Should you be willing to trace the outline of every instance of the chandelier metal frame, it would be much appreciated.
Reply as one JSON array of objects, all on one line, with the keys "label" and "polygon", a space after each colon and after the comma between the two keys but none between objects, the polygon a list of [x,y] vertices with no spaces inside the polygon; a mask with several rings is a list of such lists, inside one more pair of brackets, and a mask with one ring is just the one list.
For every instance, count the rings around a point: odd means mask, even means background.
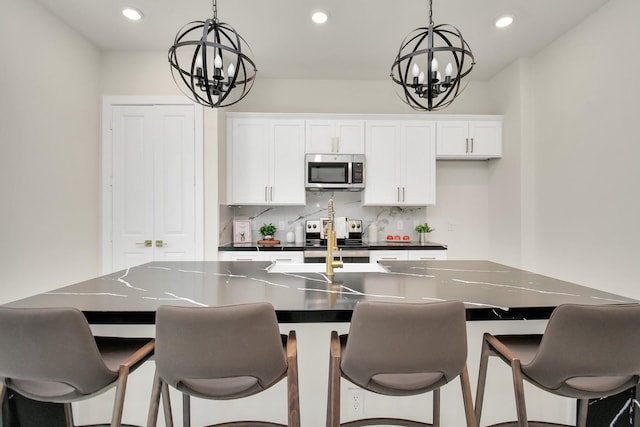
[{"label": "chandelier metal frame", "polygon": [[[214,108],[230,106],[238,102],[246,96],[252,88],[258,70],[252,58],[253,54],[245,39],[241,36],[228,24],[219,22],[217,15],[217,0],[212,0],[213,18],[202,21],[192,21],[181,28],[168,52],[168,57],[173,78],[176,84],[187,97],[202,105]],[[225,78],[225,65],[227,65],[227,75]]]},{"label": "chandelier metal frame", "polygon": [[[401,99],[415,110],[428,111],[435,111],[448,107],[465,88],[468,82],[462,87],[462,79],[471,72],[475,64],[474,57],[469,46],[458,29],[448,24],[435,25],[432,16],[432,0],[429,0],[429,27],[421,27],[414,30],[404,39],[392,66],[390,76],[397,85],[396,89]],[[435,56],[449,58],[451,62],[446,66],[444,80],[438,70],[438,60]],[[420,71],[420,65],[426,66],[426,73]]]}]

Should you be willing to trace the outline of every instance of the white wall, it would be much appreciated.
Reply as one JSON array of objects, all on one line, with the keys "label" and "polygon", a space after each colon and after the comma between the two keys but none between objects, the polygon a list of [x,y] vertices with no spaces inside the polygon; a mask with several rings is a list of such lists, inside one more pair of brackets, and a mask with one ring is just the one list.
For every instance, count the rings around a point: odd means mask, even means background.
[{"label": "white wall", "polygon": [[640,39],[640,31],[635,18],[640,16],[640,3],[635,0],[613,0],[571,32],[535,57],[532,63],[535,123],[536,177],[535,226],[537,237],[535,248],[538,269],[550,275],[637,298],[640,294],[638,279],[640,271],[640,227],[637,222],[640,217],[640,169],[637,164],[640,153],[637,122],[640,111],[637,102],[640,91],[640,57],[631,51],[633,42]]},{"label": "white wall", "polygon": [[0,197],[2,205],[0,212],[0,269],[2,276],[0,283],[0,304],[92,277],[98,273],[99,253],[98,193],[99,101],[98,95],[99,51],[32,0],[3,1],[0,16],[0,85]]}]

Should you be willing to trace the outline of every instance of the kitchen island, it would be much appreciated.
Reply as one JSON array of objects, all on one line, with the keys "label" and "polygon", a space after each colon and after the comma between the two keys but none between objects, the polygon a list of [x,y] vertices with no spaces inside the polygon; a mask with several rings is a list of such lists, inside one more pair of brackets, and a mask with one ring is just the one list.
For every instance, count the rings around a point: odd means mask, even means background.
[{"label": "kitchen island", "polygon": [[[155,311],[160,305],[176,305],[198,307],[268,301],[274,305],[283,333],[295,328],[298,336],[302,426],[319,427],[324,425],[330,330],[347,333],[353,307],[363,300],[415,303],[456,299],[466,303],[468,343],[468,366],[474,390],[483,332],[502,333],[538,333],[543,331],[547,318],[556,306],[566,303],[601,304],[631,303],[632,299],[488,261],[435,260],[380,262],[382,271],[359,271],[352,265],[343,270],[336,269],[334,281],[330,282],[322,271],[295,271],[309,268],[308,264],[286,266],[285,273],[272,262],[153,262],[47,292],[7,304],[14,307],[74,306],[83,311],[97,333],[132,330],[137,334],[153,334]],[[194,425],[212,424],[212,414],[223,415],[225,411],[264,414],[265,410],[277,421],[286,413],[281,405],[283,389],[275,388],[272,396],[248,405],[241,402],[207,402],[195,407]],[[515,418],[515,407],[512,400],[510,371],[493,364],[487,384],[487,396],[504,396],[498,399],[486,399],[482,425]],[[131,378],[126,407],[134,407],[134,413],[124,417],[127,423],[144,425],[154,367],[149,364]],[[430,396],[409,397],[398,406],[374,394],[365,394],[364,413],[368,416],[381,411],[397,411],[408,417],[429,418]],[[551,420],[570,422],[575,412],[575,402],[532,390],[526,395],[531,403],[530,415],[535,419],[540,412]],[[442,389],[442,425],[456,426],[464,423],[457,384]],[[634,399],[633,391],[613,401],[599,415],[595,403],[591,408],[589,426],[609,425],[614,416],[628,416],[628,403]],[[96,414],[110,407],[110,400],[81,402],[75,410],[77,422],[88,425],[107,417],[96,418]],[[348,407],[343,412],[344,420],[353,416]],[[349,396],[349,386],[344,384],[343,396]]]},{"label": "kitchen island", "polygon": [[356,302],[367,300],[412,303],[459,300],[467,305],[467,320],[509,320],[546,319],[554,308],[563,303],[610,304],[634,302],[632,299],[487,261],[436,260],[432,261],[394,261],[379,263],[385,271],[351,273],[337,268],[333,283],[321,272],[270,272],[271,262],[152,262],[27,298],[8,304],[13,307],[73,306],[83,311],[91,324],[153,324],[157,307],[164,304],[187,306],[214,306],[261,301],[268,301],[274,305],[280,323],[348,322]]}]

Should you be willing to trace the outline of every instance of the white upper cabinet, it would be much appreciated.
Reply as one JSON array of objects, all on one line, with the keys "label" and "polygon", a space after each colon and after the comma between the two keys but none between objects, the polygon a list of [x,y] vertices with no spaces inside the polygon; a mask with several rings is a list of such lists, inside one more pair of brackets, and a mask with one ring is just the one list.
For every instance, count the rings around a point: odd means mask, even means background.
[{"label": "white upper cabinet", "polygon": [[235,118],[228,120],[228,138],[227,203],[234,205],[267,205],[271,204],[284,205],[305,205],[304,170],[304,121],[291,119]]},{"label": "white upper cabinet", "polygon": [[467,121],[437,121],[437,159],[481,159],[498,158],[502,156],[502,120],[471,120]]},{"label": "white upper cabinet", "polygon": [[318,153],[363,154],[365,150],[365,129],[364,120],[336,120],[315,119],[311,120],[306,120],[306,152],[315,154]]},{"label": "white upper cabinet", "polygon": [[373,120],[366,123],[366,186],[363,192],[363,205],[376,206],[390,205],[395,206],[426,206],[435,204],[435,171],[436,123],[429,121],[407,120]]}]

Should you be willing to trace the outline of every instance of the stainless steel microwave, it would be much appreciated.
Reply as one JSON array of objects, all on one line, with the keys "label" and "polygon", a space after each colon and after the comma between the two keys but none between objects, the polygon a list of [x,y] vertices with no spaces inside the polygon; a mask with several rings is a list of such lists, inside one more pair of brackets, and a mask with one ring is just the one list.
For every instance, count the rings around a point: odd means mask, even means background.
[{"label": "stainless steel microwave", "polygon": [[305,185],[308,190],[340,190],[359,191],[365,188],[365,156],[361,154],[306,154],[305,167]]}]

